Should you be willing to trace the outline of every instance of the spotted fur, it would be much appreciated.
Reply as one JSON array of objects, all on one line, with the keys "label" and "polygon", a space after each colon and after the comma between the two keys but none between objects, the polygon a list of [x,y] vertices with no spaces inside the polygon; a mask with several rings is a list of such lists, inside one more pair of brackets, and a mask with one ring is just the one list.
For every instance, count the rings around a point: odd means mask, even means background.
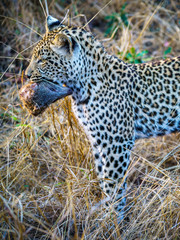
[{"label": "spotted fur", "polygon": [[72,95],[73,101],[73,110],[78,118],[91,142],[95,160],[96,171],[103,191],[109,196],[119,214],[119,218],[122,218],[125,201],[124,197],[126,186],[125,174],[129,165],[130,153],[134,143],[135,139],[139,138],[165,134],[180,130],[180,57],[154,62],[136,65],[126,63],[115,56],[109,55],[100,42],[82,28],[76,28],[58,25],[56,20],[55,27],[52,20],[50,23],[49,30],[45,35],[42,40],[38,43],[34,50],[31,62],[26,72],[31,81],[50,81],[56,84],[64,84],[73,91]]}]

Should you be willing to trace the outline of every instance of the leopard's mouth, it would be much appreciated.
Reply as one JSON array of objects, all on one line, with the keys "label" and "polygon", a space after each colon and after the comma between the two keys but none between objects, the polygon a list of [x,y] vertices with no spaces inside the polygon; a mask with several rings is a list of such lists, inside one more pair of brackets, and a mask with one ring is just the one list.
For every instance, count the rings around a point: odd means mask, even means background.
[{"label": "leopard's mouth", "polygon": [[19,92],[20,98],[24,105],[29,111],[32,115],[36,116],[40,114],[52,103],[60,99],[72,94],[72,90],[66,86],[53,83],[49,81],[32,82],[32,81],[22,87]]}]

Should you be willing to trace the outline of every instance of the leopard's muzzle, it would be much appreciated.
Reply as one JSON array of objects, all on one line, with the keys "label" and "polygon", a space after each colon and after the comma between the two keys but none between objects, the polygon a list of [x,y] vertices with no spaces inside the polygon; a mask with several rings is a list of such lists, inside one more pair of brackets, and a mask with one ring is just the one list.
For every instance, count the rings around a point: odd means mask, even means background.
[{"label": "leopard's muzzle", "polygon": [[23,86],[20,90],[19,95],[20,93],[20,98],[24,105],[29,111],[32,115],[36,116],[40,114],[52,103],[60,99],[72,94],[72,90],[68,87],[57,84],[47,81],[41,81],[39,82],[30,82]]}]

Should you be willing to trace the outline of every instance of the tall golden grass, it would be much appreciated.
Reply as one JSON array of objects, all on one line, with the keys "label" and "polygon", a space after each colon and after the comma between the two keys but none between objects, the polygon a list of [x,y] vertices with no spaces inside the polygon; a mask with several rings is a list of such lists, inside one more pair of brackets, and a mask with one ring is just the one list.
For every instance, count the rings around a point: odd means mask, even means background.
[{"label": "tall golden grass", "polygon": [[[0,1],[1,17],[1,76],[0,89],[1,93],[0,110],[0,138],[1,142],[0,159],[0,239],[30,239],[92,239],[126,239],[130,240],[139,239],[180,239],[180,133],[174,134],[163,137],[138,140],[132,152],[132,160],[128,172],[128,179],[127,204],[130,208],[125,219],[121,224],[117,226],[115,213],[110,209],[105,211],[100,201],[105,197],[101,192],[94,169],[94,163],[89,142],[77,120],[71,110],[71,101],[69,97],[50,106],[41,116],[35,118],[29,115],[23,108],[19,100],[18,92],[24,81],[23,71],[28,64],[31,54],[32,47],[40,38],[45,30],[44,25],[45,17],[39,1],[16,0],[12,1]],[[121,54],[122,59],[126,59],[126,54],[133,46],[139,53],[143,50],[148,50],[147,58],[155,59],[165,57],[177,56],[179,52],[180,32],[178,23],[180,14],[178,6],[178,0],[164,1],[142,1],[138,0],[128,1],[113,0],[104,8],[108,1],[49,1],[49,12],[62,20],[68,8],[70,10],[69,23],[82,26],[89,22],[88,26],[94,35],[99,38],[111,54]],[[124,2],[128,3],[125,9],[129,23],[129,27],[125,27],[120,21],[112,35],[104,36],[108,24],[104,17],[121,10]],[[173,49],[167,54],[164,53],[169,46]]]}]

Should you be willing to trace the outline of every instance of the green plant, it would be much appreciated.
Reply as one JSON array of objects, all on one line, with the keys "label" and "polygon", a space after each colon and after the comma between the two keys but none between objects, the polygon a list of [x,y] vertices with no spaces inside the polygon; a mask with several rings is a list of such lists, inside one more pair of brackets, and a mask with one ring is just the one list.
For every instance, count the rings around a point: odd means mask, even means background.
[{"label": "green plant", "polygon": [[163,56],[165,59],[170,52],[171,54],[172,48],[172,47],[169,47],[164,51]]},{"label": "green plant", "polygon": [[[133,64],[142,63],[148,61],[152,60],[150,59],[152,58],[147,58],[143,57],[149,52],[147,50],[143,50],[143,51],[137,53],[136,49],[133,46],[125,55],[124,60],[130,63],[135,63]],[[120,57],[121,58],[123,54],[123,52],[119,52],[118,54]]]},{"label": "green plant", "polygon": [[127,12],[126,14],[125,9],[127,5],[127,3],[125,3],[122,7],[119,13],[117,13],[115,12],[110,15],[109,15],[104,18],[108,21],[108,27],[106,31],[105,32],[105,36],[110,35],[112,34],[117,27],[121,25],[122,22],[126,27],[129,25],[128,21]]},{"label": "green plant", "polygon": [[7,113],[2,113],[0,116],[1,119],[7,120],[12,119],[13,121],[18,123],[22,121],[21,120],[15,116],[12,115],[6,112]]}]

